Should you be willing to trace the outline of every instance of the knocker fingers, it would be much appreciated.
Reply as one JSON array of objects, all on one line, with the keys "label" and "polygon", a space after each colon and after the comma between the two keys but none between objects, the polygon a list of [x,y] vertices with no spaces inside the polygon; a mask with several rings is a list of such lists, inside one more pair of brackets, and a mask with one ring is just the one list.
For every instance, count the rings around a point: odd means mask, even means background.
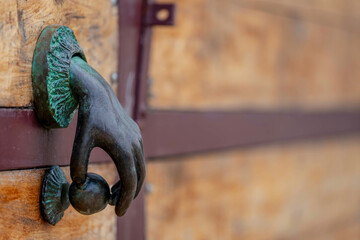
[{"label": "knocker fingers", "polygon": [[112,194],[110,202],[111,204],[115,204],[115,211],[118,216],[121,216],[125,214],[135,196],[137,188],[138,180],[137,174],[134,157],[130,147],[126,147],[122,144],[117,144],[117,147],[114,147],[107,149],[108,154],[111,156],[115,164],[120,177],[120,181],[112,187]]},{"label": "knocker fingers", "polygon": [[79,115],[75,138],[71,157],[70,170],[71,178],[76,184],[80,184],[85,182],[87,174],[88,164],[90,154],[93,148],[93,141],[94,143],[92,136],[88,133],[90,133],[90,128],[87,123],[83,120],[83,116],[79,110]]},{"label": "knocker fingers", "polygon": [[141,140],[137,143],[139,144],[133,144],[133,151],[135,164],[137,175],[137,187],[135,195],[134,199],[135,198],[139,193],[143,184],[144,180],[146,176],[146,172],[144,155],[142,143],[142,140]]}]

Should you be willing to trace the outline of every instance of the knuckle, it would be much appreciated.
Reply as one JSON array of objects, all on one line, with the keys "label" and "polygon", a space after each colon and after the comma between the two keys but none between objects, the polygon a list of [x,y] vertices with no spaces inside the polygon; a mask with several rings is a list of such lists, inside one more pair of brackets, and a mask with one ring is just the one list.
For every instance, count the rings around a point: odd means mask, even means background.
[{"label": "knuckle", "polygon": [[130,145],[126,144],[122,144],[121,146],[122,152],[122,158],[125,159],[131,159],[132,157],[132,153]]}]

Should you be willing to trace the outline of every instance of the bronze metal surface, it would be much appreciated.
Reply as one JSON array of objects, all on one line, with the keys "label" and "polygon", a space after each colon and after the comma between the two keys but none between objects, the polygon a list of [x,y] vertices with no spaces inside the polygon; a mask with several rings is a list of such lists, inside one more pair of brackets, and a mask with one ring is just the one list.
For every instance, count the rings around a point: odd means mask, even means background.
[{"label": "bronze metal surface", "polygon": [[[43,57],[34,57],[34,66],[33,82],[37,85],[43,86],[43,95],[34,94],[35,101],[38,105],[36,113],[40,115],[39,119],[43,125],[49,128],[56,127],[66,127],[71,121],[72,108],[74,103],[79,103],[78,119],[70,166],[71,177],[73,181],[69,192],[65,191],[64,194],[69,194],[70,202],[80,213],[87,214],[95,213],[103,209],[108,202],[115,205],[115,211],[118,216],[123,216],[134,198],[138,195],[145,177],[145,168],[142,139],[139,128],[135,122],[126,114],[112,89],[96,70],[86,63],[84,54],[77,54],[78,50],[62,51],[64,49],[79,49],[75,41],[63,41],[63,39],[71,38],[72,31],[63,26],[48,26],[43,32],[51,34],[41,34],[38,44],[41,48],[36,48],[34,55]],[[111,196],[106,181],[99,176],[87,172],[88,164],[91,151],[96,147],[102,148],[113,160],[120,176],[120,181],[111,188]],[[53,65],[58,69],[52,74],[48,73]],[[52,81],[61,84],[61,89],[55,84],[51,85]],[[48,57],[51,52],[56,60]],[[52,51],[52,46],[61,47]],[[67,114],[57,114],[56,110]],[[55,108],[52,101],[56,101]],[[37,67],[44,63],[43,67]],[[48,114],[42,114],[43,110]],[[65,103],[70,103],[70,107]],[[58,124],[48,124],[52,122]],[[52,95],[56,95],[55,99]]]}]

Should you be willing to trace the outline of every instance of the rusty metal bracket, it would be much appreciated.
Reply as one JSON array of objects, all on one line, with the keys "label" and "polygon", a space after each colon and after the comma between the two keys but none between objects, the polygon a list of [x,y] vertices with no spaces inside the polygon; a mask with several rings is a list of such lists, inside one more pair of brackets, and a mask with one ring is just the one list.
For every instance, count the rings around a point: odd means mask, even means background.
[{"label": "rusty metal bracket", "polygon": [[164,4],[154,3],[150,3],[147,7],[147,9],[145,21],[145,25],[150,26],[173,26],[175,23],[175,11],[176,7],[175,4],[171,3]]}]

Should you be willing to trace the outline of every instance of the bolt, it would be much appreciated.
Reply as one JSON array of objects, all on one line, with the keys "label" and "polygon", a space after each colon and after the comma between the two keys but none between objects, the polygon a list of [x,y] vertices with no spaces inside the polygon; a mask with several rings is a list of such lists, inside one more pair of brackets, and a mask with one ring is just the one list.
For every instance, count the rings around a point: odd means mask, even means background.
[{"label": "bolt", "polygon": [[154,187],[153,184],[149,183],[146,183],[145,186],[145,192],[146,194],[150,194],[154,191]]},{"label": "bolt", "polygon": [[113,72],[110,77],[111,81],[111,84],[116,84],[118,80],[118,73],[117,72]]},{"label": "bolt", "polygon": [[118,2],[118,0],[111,0],[111,2],[113,6],[117,6]]}]

